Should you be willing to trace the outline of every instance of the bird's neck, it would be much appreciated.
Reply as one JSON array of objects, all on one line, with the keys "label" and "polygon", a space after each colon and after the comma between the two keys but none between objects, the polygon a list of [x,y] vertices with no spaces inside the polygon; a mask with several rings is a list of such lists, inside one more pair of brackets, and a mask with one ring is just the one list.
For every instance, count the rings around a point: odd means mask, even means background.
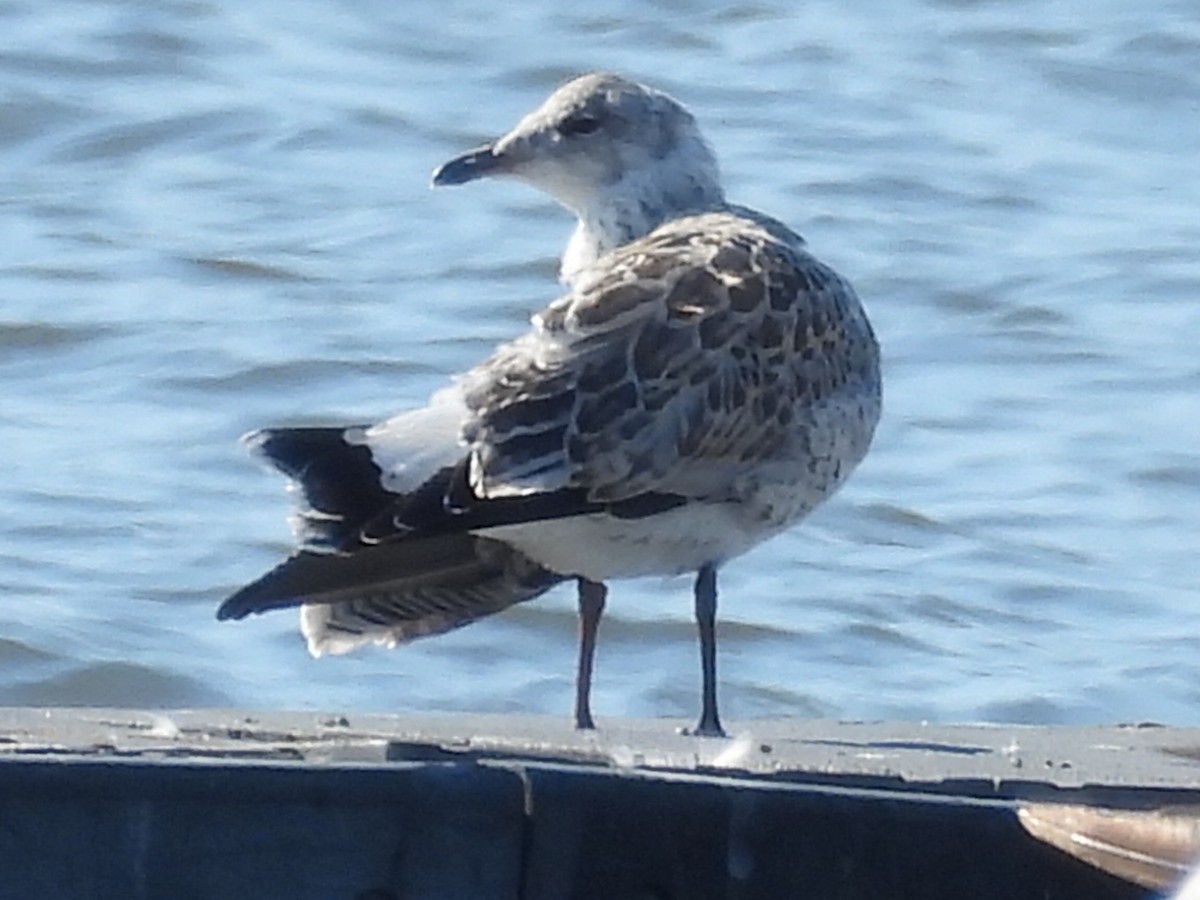
[{"label": "bird's neck", "polygon": [[569,285],[609,251],[648,234],[666,222],[688,215],[725,208],[725,197],[714,173],[689,173],[663,166],[660,171],[637,178],[629,176],[599,192],[575,210],[578,219],[576,228],[563,255],[559,277]]}]

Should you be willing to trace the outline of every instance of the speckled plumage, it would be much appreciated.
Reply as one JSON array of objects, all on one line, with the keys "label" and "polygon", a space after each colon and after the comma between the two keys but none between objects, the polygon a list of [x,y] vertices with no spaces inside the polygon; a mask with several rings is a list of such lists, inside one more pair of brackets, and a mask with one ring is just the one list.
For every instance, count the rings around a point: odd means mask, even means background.
[{"label": "speckled plumage", "polygon": [[532,334],[503,348],[464,378],[464,395],[470,414],[463,434],[472,452],[471,485],[483,498],[567,487],[582,487],[593,500],[621,500],[654,490],[709,502],[744,502],[754,493],[755,472],[772,470],[766,480],[819,501],[865,453],[879,410],[879,349],[850,285],[808,253],[797,236],[788,241],[736,212],[714,212],[677,219],[611,253],[603,266],[536,317]]},{"label": "speckled plumage", "polygon": [[562,275],[570,290],[533,318],[533,328],[439,392],[427,407],[370,427],[307,430],[273,429],[252,438],[259,450],[299,483],[306,503],[297,516],[303,547],[288,562],[230,598],[218,613],[225,619],[290,604],[304,604],[303,627],[313,653],[342,652],[366,640],[390,644],[452,628],[538,595],[563,578],[579,578],[585,626],[575,722],[591,726],[586,694],[606,578],[697,571],[696,601],[704,664],[704,712],[698,733],[721,733],[716,713],[713,628],[717,567],[791,525],[835,491],[866,453],[881,409],[880,350],[851,285],[809,253],[800,237],[767,215],[726,203],[712,154],[687,110],[666,95],[616,76],[594,73],[567,84],[500,140],[449,162],[435,176],[435,184],[456,184],[490,175],[514,176],[542,188],[577,214],[578,226],[564,254]]}]

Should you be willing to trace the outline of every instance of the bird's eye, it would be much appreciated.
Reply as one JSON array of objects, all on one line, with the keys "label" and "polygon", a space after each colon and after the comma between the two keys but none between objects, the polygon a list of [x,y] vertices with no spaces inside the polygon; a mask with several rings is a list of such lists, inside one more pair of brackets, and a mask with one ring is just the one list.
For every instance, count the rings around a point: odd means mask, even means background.
[{"label": "bird's eye", "polygon": [[578,114],[565,119],[556,127],[559,134],[565,137],[590,134],[596,132],[601,126],[600,118],[585,114]]}]

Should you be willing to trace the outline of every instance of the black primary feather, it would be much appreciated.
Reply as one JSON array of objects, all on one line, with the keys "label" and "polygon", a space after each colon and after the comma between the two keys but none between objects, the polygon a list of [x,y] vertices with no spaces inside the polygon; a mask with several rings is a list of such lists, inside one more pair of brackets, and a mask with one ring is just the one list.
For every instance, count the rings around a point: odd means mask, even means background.
[{"label": "black primary feather", "polygon": [[305,500],[299,514],[304,546],[285,562],[228,598],[217,611],[218,619],[237,619],[274,609],[313,603],[343,606],[341,618],[363,627],[373,624],[418,636],[447,630],[537,596],[563,579],[503,543],[472,533],[483,529],[599,513],[625,518],[640,518],[682,505],[684,498],[668,494],[647,494],[614,503],[590,501],[582,489],[574,488],[522,496],[482,499],[475,496],[468,482],[468,458],[439,470],[412,492],[403,494],[386,490],[367,444],[346,440],[359,429],[332,428],[281,428],[256,432],[246,442],[297,483]]}]

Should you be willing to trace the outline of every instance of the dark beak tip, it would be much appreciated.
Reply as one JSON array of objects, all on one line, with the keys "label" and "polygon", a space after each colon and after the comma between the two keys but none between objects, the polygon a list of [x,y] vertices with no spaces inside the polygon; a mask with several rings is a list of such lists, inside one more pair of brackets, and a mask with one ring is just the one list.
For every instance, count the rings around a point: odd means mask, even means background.
[{"label": "dark beak tip", "polygon": [[489,144],[447,161],[433,172],[431,183],[433,187],[460,185],[486,176],[497,169],[497,158]]}]

